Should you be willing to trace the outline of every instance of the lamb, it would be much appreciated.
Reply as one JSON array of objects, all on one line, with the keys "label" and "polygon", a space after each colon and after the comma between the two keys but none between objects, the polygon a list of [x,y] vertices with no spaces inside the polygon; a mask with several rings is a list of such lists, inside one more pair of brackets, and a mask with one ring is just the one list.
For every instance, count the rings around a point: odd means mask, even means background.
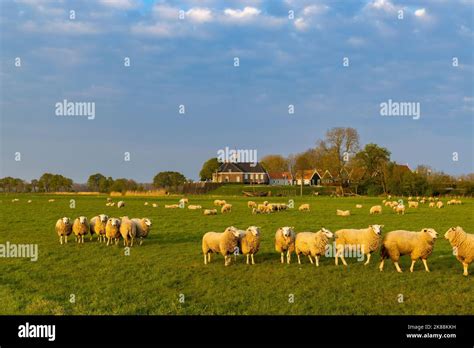
[{"label": "lamb", "polygon": [[257,207],[257,203],[253,201],[248,201],[247,204],[248,208],[253,208]]},{"label": "lamb", "polygon": [[83,216],[79,216],[81,217],[75,219],[73,224],[72,229],[75,235],[77,244],[78,243],[84,243],[84,235],[88,234],[90,229],[87,217]]},{"label": "lamb", "polygon": [[221,253],[224,257],[224,265],[227,266],[231,263],[231,254],[233,254],[238,247],[239,239],[240,234],[238,229],[230,225],[223,233],[209,232],[205,233],[202,239],[202,249],[204,257],[204,264],[207,265],[207,263],[211,261],[211,253]]},{"label": "lamb", "polygon": [[221,213],[230,213],[232,208],[232,205],[227,203],[223,205],[221,209]]},{"label": "lamb", "polygon": [[202,206],[200,205],[190,205],[189,204],[188,209],[194,210],[198,209],[202,209]]},{"label": "lamb", "polygon": [[458,227],[452,227],[445,233],[444,238],[448,240],[453,248],[454,254],[459,262],[461,262],[464,270],[463,275],[468,277],[468,270],[469,264],[474,261],[474,234],[469,234],[464,231],[461,227],[457,226]]},{"label": "lamb", "polygon": [[259,250],[260,244],[260,228],[255,226],[251,226],[239,237],[239,248],[243,255],[246,255],[246,264],[249,264],[249,258],[250,256],[252,265],[255,265],[254,256]]},{"label": "lamb", "polygon": [[106,225],[106,230],[107,246],[113,242],[114,239],[116,243],[117,243],[120,236],[120,219],[116,218],[109,218]]},{"label": "lamb", "polygon": [[378,205],[374,206],[373,205],[370,209],[369,213],[372,214],[381,214],[382,212],[382,206]]},{"label": "lamb", "polygon": [[205,209],[203,213],[205,215],[217,215],[217,209]]},{"label": "lamb", "polygon": [[226,201],[224,200],[215,200],[214,203],[214,205],[218,206],[222,206],[226,204]]},{"label": "lamb", "polygon": [[397,272],[401,273],[402,271],[398,263],[400,256],[405,255],[410,255],[412,260],[410,272],[413,272],[416,261],[420,258],[422,259],[426,272],[430,272],[427,263],[427,259],[431,254],[433,250],[435,241],[437,237],[437,232],[431,228],[423,228],[420,232],[416,232],[403,230],[397,230],[387,233],[384,238],[381,249],[381,257],[382,259],[379,267],[379,271],[383,271],[384,263],[385,259],[389,257],[394,263]]},{"label": "lamb", "polygon": [[408,201],[408,208],[418,208],[419,204],[418,202],[414,201]]},{"label": "lamb", "polygon": [[64,237],[64,241],[67,245],[67,238],[72,232],[72,226],[68,217],[62,217],[64,218],[60,219],[56,222],[55,228],[57,235],[61,238],[59,239],[61,246],[63,243],[63,239]]},{"label": "lamb", "polygon": [[312,257],[316,258],[315,259],[316,266],[319,267],[319,257],[325,254],[326,249],[329,239],[333,237],[333,233],[325,228],[323,228],[316,233],[310,232],[301,232],[296,235],[295,246],[295,251],[298,258],[298,264],[301,264],[300,258],[300,254],[307,255],[309,258],[312,265],[314,263]]},{"label": "lamb", "polygon": [[291,258],[291,254],[295,249],[295,241],[296,235],[295,237],[294,227],[285,226],[280,228],[276,231],[275,238],[275,250],[281,254],[281,263],[284,263],[284,253],[286,252],[287,263],[290,264]]},{"label": "lamb", "polygon": [[349,210],[340,210],[338,208],[336,212],[337,216],[349,216],[351,215]]},{"label": "lamb", "polygon": [[136,226],[136,238],[140,239],[139,245],[142,245],[143,241],[143,239],[147,237],[150,231],[152,224],[151,220],[147,218],[140,218],[142,219],[136,218],[131,219],[131,220]]},{"label": "lamb", "polygon": [[171,205],[165,205],[165,209],[174,209],[179,208],[179,205],[177,204],[173,204]]},{"label": "lamb", "polygon": [[397,214],[401,214],[404,215],[405,213],[405,206],[402,204],[398,204],[394,209]]},{"label": "lamb", "polygon": [[101,215],[95,216],[90,220],[90,240],[92,240],[93,234],[97,234],[97,238],[98,242],[100,242],[104,241],[105,243],[106,225],[108,220],[108,216],[104,214],[99,214]]},{"label": "lamb", "polygon": [[366,255],[367,259],[364,265],[368,264],[371,257],[371,253],[378,249],[380,244],[382,229],[385,225],[369,225],[369,227],[364,229],[342,229],[335,232],[336,240],[335,239],[336,249],[335,265],[338,265],[338,257],[340,257],[345,267],[347,264],[344,257],[344,252],[346,248],[352,248],[355,246],[360,246],[362,253]]},{"label": "lamb", "polygon": [[442,201],[438,201],[436,204],[436,207],[439,209],[443,208],[443,206],[444,206]]},{"label": "lamb", "polygon": [[120,201],[117,203],[117,207],[120,208],[125,207],[125,205],[124,201]]},{"label": "lamb", "polygon": [[120,229],[119,227],[120,234],[124,240],[124,246],[128,246],[132,247],[133,245],[134,240],[137,234],[137,227],[135,223],[127,217],[123,217],[121,218]]},{"label": "lamb", "polygon": [[310,205],[308,204],[303,204],[299,206],[299,211],[310,211]]},{"label": "lamb", "polygon": [[362,204],[356,204],[356,208],[359,209],[363,207]]}]

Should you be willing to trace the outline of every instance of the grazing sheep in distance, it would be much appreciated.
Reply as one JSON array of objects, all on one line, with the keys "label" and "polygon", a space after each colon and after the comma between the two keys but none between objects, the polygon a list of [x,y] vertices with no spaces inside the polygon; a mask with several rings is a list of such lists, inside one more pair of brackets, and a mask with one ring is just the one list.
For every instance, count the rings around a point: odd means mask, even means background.
[{"label": "grazing sheep in distance", "polygon": [[164,206],[166,210],[167,209],[174,209],[179,208],[179,205],[177,204],[173,204],[171,205],[166,205]]},{"label": "grazing sheep in distance", "polygon": [[55,202],[55,199],[49,199],[48,202]]},{"label": "grazing sheep in distance", "polygon": [[401,214],[404,215],[405,213],[405,205],[401,204],[398,204],[397,206],[393,208],[394,210],[397,214]]},{"label": "grazing sheep in distance", "polygon": [[217,209],[205,209],[203,213],[205,215],[217,215]]},{"label": "grazing sheep in distance", "polygon": [[298,260],[298,264],[301,264],[300,258],[300,254],[307,255],[309,258],[311,263],[313,264],[312,256],[315,260],[316,266],[319,267],[319,257],[325,253],[327,245],[328,245],[329,239],[333,237],[333,233],[325,228],[323,228],[316,233],[310,232],[301,232],[296,235],[295,246],[295,250]]},{"label": "grazing sheep in distance", "polygon": [[350,215],[350,210],[340,210],[338,208],[336,212],[337,216],[350,216],[351,214]]},{"label": "grazing sheep in distance", "polygon": [[335,239],[336,247],[336,251],[335,264],[338,265],[338,257],[340,257],[345,267],[347,264],[344,257],[344,252],[346,248],[352,248],[355,246],[360,246],[361,252],[367,256],[367,260],[364,265],[368,264],[370,260],[372,252],[378,249],[380,244],[382,229],[384,225],[369,225],[369,227],[364,229],[342,229],[335,232],[336,240]]},{"label": "grazing sheep in distance", "polygon": [[152,207],[155,208],[159,206],[155,203],[152,203]]},{"label": "grazing sheep in distance", "polygon": [[200,205],[190,205],[189,204],[188,209],[194,210],[198,209],[202,209],[202,206]]},{"label": "grazing sheep in distance", "polygon": [[363,207],[362,204],[356,204],[356,208],[359,209]]},{"label": "grazing sheep in distance", "polygon": [[232,208],[232,205],[227,203],[223,205],[221,209],[221,213],[230,213]]},{"label": "grazing sheep in distance", "polygon": [[257,203],[253,201],[248,201],[247,204],[248,208],[253,208],[257,207]]},{"label": "grazing sheep in distance", "polygon": [[120,201],[117,203],[117,207],[120,208],[125,207],[125,205],[124,201]]},{"label": "grazing sheep in distance", "polygon": [[106,225],[106,230],[107,246],[112,243],[114,239],[115,241],[116,245],[120,236],[120,220],[117,218],[109,218]]},{"label": "grazing sheep in distance", "polygon": [[106,198],[107,202],[112,202],[112,198],[108,197],[107,196],[107,200]]},{"label": "grazing sheep in distance", "polygon": [[419,258],[421,258],[427,272],[430,272],[427,263],[427,259],[431,254],[433,250],[435,241],[437,237],[437,233],[434,229],[428,228],[423,228],[420,232],[416,232],[403,230],[398,230],[392,231],[386,234],[383,240],[381,250],[381,257],[382,259],[379,267],[380,271],[383,271],[384,263],[385,259],[389,257],[394,263],[397,272],[401,273],[402,271],[398,263],[400,256],[405,255],[410,255],[412,260],[410,272],[413,272],[415,263]]},{"label": "grazing sheep in distance", "polygon": [[67,245],[67,238],[72,232],[72,226],[68,217],[64,217],[61,219],[57,220],[55,227],[56,232],[59,237],[60,244],[63,244],[63,239],[64,237],[64,241]]},{"label": "grazing sheep in distance", "polygon": [[436,203],[434,202],[430,202],[429,205],[430,208],[434,208],[436,205]]},{"label": "grazing sheep in distance", "polygon": [[418,202],[414,201],[408,201],[408,208],[418,208],[419,204]]},{"label": "grazing sheep in distance", "polygon": [[103,241],[105,242],[106,229],[106,225],[108,220],[108,216],[104,214],[99,214],[101,215],[95,216],[90,220],[90,240],[92,240],[93,234],[97,234],[97,238],[98,242],[102,242]]},{"label": "grazing sheep in distance", "polygon": [[294,227],[285,226],[280,228],[276,231],[275,238],[275,250],[281,254],[281,263],[284,263],[284,253],[286,252],[287,263],[290,264],[291,258],[291,254],[295,249],[295,241],[296,235],[295,237]]},{"label": "grazing sheep in distance", "polygon": [[90,229],[87,217],[83,216],[79,216],[81,217],[75,219],[72,228],[76,238],[76,242],[79,243],[84,243],[84,235],[88,234]]},{"label": "grazing sheep in distance", "polygon": [[28,200],[27,203],[32,203],[32,200]]},{"label": "grazing sheep in distance", "polygon": [[133,242],[136,236],[137,232],[137,228],[134,222],[127,217],[122,217],[119,230],[120,230],[120,234],[122,237],[124,241],[124,246],[133,246]]},{"label": "grazing sheep in distance", "polygon": [[132,221],[136,226],[136,238],[140,239],[139,245],[142,245],[143,241],[143,239],[147,237],[150,231],[152,224],[151,220],[147,218],[140,218],[142,219],[137,218],[133,218]]},{"label": "grazing sheep in distance", "polygon": [[251,262],[253,266],[255,263],[254,259],[254,255],[258,252],[260,244],[260,228],[255,226],[251,226],[239,237],[239,248],[243,255],[246,255],[246,264],[249,264],[249,257],[251,257]]},{"label": "grazing sheep in distance", "polygon": [[444,204],[443,206],[443,202],[439,201],[436,203],[436,207],[439,209],[443,208]]},{"label": "grazing sheep in distance", "polygon": [[226,204],[226,201],[224,200],[214,200],[214,205],[218,206],[222,206]]},{"label": "grazing sheep in distance", "polygon": [[461,262],[464,270],[463,273],[464,276],[468,276],[468,270],[469,264],[474,261],[474,234],[468,234],[459,226],[455,227],[452,227],[445,233],[444,238],[448,240],[453,248],[454,254],[459,262]]},{"label": "grazing sheep in distance", "polygon": [[204,257],[204,264],[207,265],[211,260],[211,253],[221,253],[224,257],[224,262],[225,266],[229,265],[231,261],[231,254],[234,253],[238,246],[240,234],[239,230],[232,226],[227,228],[223,233],[211,232],[205,233],[202,239],[202,249]]},{"label": "grazing sheep in distance", "polygon": [[382,206],[378,205],[374,206],[373,205],[370,209],[369,213],[372,214],[381,214],[382,212]]},{"label": "grazing sheep in distance", "polygon": [[304,204],[300,205],[298,209],[300,210],[298,211],[310,211],[310,205],[308,204]]},{"label": "grazing sheep in distance", "polygon": [[188,198],[182,198],[178,201],[180,202],[178,203],[184,205],[189,203],[189,202]]},{"label": "grazing sheep in distance", "polygon": [[144,202],[144,206],[148,206],[150,204],[148,202]]}]

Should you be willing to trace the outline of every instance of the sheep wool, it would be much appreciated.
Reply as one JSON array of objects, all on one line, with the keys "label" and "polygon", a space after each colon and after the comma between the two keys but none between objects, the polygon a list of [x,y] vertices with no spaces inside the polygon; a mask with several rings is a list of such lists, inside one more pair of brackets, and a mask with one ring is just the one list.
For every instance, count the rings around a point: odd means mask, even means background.
[{"label": "sheep wool", "polygon": [[307,255],[310,260],[312,264],[314,263],[312,257],[314,257],[316,266],[319,267],[319,257],[325,254],[326,248],[328,244],[329,239],[333,237],[333,233],[325,228],[323,228],[316,233],[310,232],[301,232],[296,235],[295,246],[295,250],[298,260],[298,264],[301,264],[300,254]]},{"label": "sheep wool", "polygon": [[468,234],[459,226],[455,227],[452,227],[446,232],[444,236],[450,243],[453,248],[454,254],[459,262],[463,265],[463,275],[468,277],[468,268],[470,264],[474,261],[474,234]]},{"label": "sheep wool", "polygon": [[338,265],[338,258],[340,257],[344,265],[347,266],[344,256],[344,251],[348,248],[360,247],[360,251],[367,257],[367,259],[364,265],[367,265],[370,261],[371,253],[378,249],[380,244],[382,229],[385,225],[369,225],[369,227],[364,229],[342,229],[335,232],[336,240],[335,239],[336,247],[336,251],[335,264]]},{"label": "sheep wool", "polygon": [[217,215],[217,209],[205,209],[203,213],[205,215]]},{"label": "sheep wool", "polygon": [[65,243],[67,243],[67,238],[72,232],[72,226],[68,217],[64,217],[58,220],[57,221],[55,227],[56,232],[59,237],[60,244],[63,244],[63,238]]},{"label": "sheep wool", "polygon": [[224,257],[224,265],[227,266],[231,263],[231,255],[237,250],[239,241],[240,234],[238,229],[230,225],[225,231],[221,233],[215,232],[208,232],[203,236],[202,243],[202,249],[204,257],[204,264],[210,263],[211,259],[211,253],[221,253]]},{"label": "sheep wool", "polygon": [[107,245],[110,245],[115,240],[116,244],[117,243],[120,236],[120,220],[117,218],[109,218],[106,225],[106,231]]},{"label": "sheep wool", "polygon": [[84,243],[84,236],[89,233],[90,227],[86,216],[80,216],[74,220],[73,226],[72,228],[76,238],[76,242],[79,243]]},{"label": "sheep wool", "polygon": [[338,216],[349,216],[351,215],[349,210],[341,210],[337,209],[336,214]]},{"label": "sheep wool", "polygon": [[[373,205],[370,209],[369,213],[372,214],[381,214],[382,212],[382,206],[378,205],[374,206]],[[398,203],[399,202],[395,203],[398,204]]]},{"label": "sheep wool", "polygon": [[108,216],[104,214],[99,214],[101,215],[95,216],[90,220],[90,240],[92,240],[93,235],[96,234],[98,242],[102,242],[103,240],[105,243],[106,226],[108,218]]},{"label": "sheep wool", "polygon": [[423,262],[426,271],[430,272],[427,263],[427,259],[431,254],[433,250],[435,241],[437,237],[437,232],[431,228],[424,228],[419,232],[400,230],[392,231],[386,234],[383,240],[381,250],[381,262],[379,267],[379,271],[383,271],[384,263],[385,259],[389,257],[394,263],[396,270],[401,273],[402,271],[398,263],[400,256],[405,255],[410,255],[412,260],[410,272],[413,272],[416,261],[421,258]]},{"label": "sheep wool", "polygon": [[133,243],[136,236],[137,232],[136,224],[131,220],[127,217],[122,217],[119,230],[120,230],[120,234],[122,237],[124,241],[124,246],[133,246]]},{"label": "sheep wool", "polygon": [[221,213],[230,213],[232,208],[232,205],[227,203],[223,205],[221,209]]},{"label": "sheep wool", "polygon": [[294,227],[285,226],[280,228],[276,231],[275,238],[275,250],[281,254],[281,263],[284,263],[284,256],[286,252],[287,263],[290,264],[291,260],[291,254],[295,249],[295,240],[296,236],[294,231]]},{"label": "sheep wool", "polygon": [[253,266],[255,264],[254,255],[259,251],[260,243],[260,228],[255,226],[251,226],[247,228],[247,229],[239,239],[239,248],[243,255],[246,255],[246,264],[249,264],[249,257]]},{"label": "sheep wool", "polygon": [[308,204],[302,204],[301,206],[300,204],[299,211],[310,211],[310,205]]},{"label": "sheep wool", "polygon": [[150,231],[152,224],[151,220],[147,218],[140,218],[142,219],[137,218],[133,218],[132,221],[135,225],[136,231],[136,238],[140,239],[139,245],[142,245],[143,241],[143,239],[147,237]]}]

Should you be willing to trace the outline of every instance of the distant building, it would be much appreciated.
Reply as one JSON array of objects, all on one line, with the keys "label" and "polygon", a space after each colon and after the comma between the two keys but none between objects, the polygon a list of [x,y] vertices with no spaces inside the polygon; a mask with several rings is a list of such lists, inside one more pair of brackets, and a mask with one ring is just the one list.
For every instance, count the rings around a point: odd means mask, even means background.
[{"label": "distant building", "polygon": [[280,186],[288,185],[292,185],[293,183],[293,178],[290,172],[270,172],[268,173],[269,179],[269,184],[272,185],[282,185]]},{"label": "distant building", "polygon": [[232,183],[255,184],[269,184],[269,179],[268,174],[261,164],[259,163],[230,162],[226,162],[221,165],[218,169],[216,173],[213,173],[213,182],[222,183]]}]

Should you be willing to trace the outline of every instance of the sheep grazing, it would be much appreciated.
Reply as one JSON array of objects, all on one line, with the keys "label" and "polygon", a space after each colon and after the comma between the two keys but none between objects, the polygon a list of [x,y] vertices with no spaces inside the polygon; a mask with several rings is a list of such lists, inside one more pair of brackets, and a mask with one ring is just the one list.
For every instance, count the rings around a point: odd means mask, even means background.
[{"label": "sheep grazing", "polygon": [[90,228],[87,217],[83,216],[79,216],[81,217],[75,219],[73,224],[72,229],[75,235],[77,244],[78,243],[84,243],[84,236],[89,233],[90,229]]},{"label": "sheep grazing", "polygon": [[106,198],[107,202],[112,202],[112,198],[108,197],[107,196],[107,200]]},{"label": "sheep grazing", "polygon": [[436,207],[439,209],[443,208],[444,205],[443,202],[439,201],[436,203]]},{"label": "sheep grazing", "polygon": [[474,234],[469,234],[464,231],[461,227],[457,226],[458,227],[452,227],[445,233],[444,238],[448,240],[453,248],[454,254],[459,262],[461,262],[464,270],[463,273],[464,276],[468,276],[468,270],[469,264],[474,261]]},{"label": "sheep grazing", "polygon": [[257,207],[257,203],[253,201],[248,201],[247,204],[248,208],[253,208]]},{"label": "sheep grazing", "polygon": [[336,214],[338,216],[349,216],[351,215],[349,210],[341,210],[337,209]]},{"label": "sheep grazing", "polygon": [[330,238],[333,238],[333,233],[325,228],[323,228],[316,233],[310,232],[301,232],[296,235],[295,246],[295,250],[298,260],[298,264],[301,264],[300,254],[307,255],[309,258],[312,265],[314,263],[311,257],[314,257],[315,261],[317,267],[319,267],[319,256],[324,255]]},{"label": "sheep grazing", "polygon": [[148,206],[150,204],[148,202],[144,202],[144,206]]},{"label": "sheep grazing", "polygon": [[256,214],[267,213],[269,212],[266,205],[262,204],[258,204],[256,208],[255,207],[252,209],[252,213]]},{"label": "sheep grazing", "polygon": [[230,213],[232,208],[232,205],[227,203],[223,205],[221,209],[221,213]]},{"label": "sheep grazing", "polygon": [[111,206],[115,206],[116,203],[115,202],[111,202],[110,205]]},{"label": "sheep grazing", "polygon": [[362,204],[356,204],[355,208],[356,207],[358,209],[362,208],[363,207]]},{"label": "sheep grazing", "polygon": [[390,201],[387,202],[386,203],[385,201],[384,206],[388,207],[389,205],[391,207],[392,206],[392,202]]},{"label": "sheep grazing", "polygon": [[198,209],[202,209],[202,206],[200,205],[190,205],[189,204],[188,209],[194,210]]},{"label": "sheep grazing", "polygon": [[137,227],[135,223],[130,219],[127,217],[122,217],[121,219],[119,231],[124,241],[124,246],[128,246],[132,247],[137,234]]},{"label": "sheep grazing", "polygon": [[308,204],[304,204],[300,205],[298,209],[300,210],[298,211],[310,211],[310,205]]},{"label": "sheep grazing", "polygon": [[19,201],[19,199],[18,198],[14,198],[14,200],[13,198],[11,202],[13,202],[14,203]]},{"label": "sheep grazing", "polygon": [[49,202],[52,203],[50,202],[55,202],[55,199],[49,199],[48,202]]},{"label": "sheep grazing", "polygon": [[159,207],[158,206],[156,203],[152,203],[152,207],[155,208]]},{"label": "sheep grazing", "polygon": [[397,214],[401,214],[404,215],[405,213],[405,205],[401,204],[398,204],[397,206],[393,208],[394,210]]},{"label": "sheep grazing", "polygon": [[182,198],[178,201],[180,202],[178,203],[184,205],[189,203],[189,202],[188,198]]},{"label": "sheep grazing", "polygon": [[205,233],[202,239],[202,249],[204,257],[204,264],[207,265],[211,260],[211,253],[221,253],[224,257],[224,262],[225,266],[229,265],[231,261],[231,254],[233,254],[238,247],[240,234],[238,229],[232,226],[227,228],[223,233],[211,232]]},{"label": "sheep grazing", "polygon": [[258,251],[260,246],[260,228],[255,226],[251,226],[247,228],[247,229],[239,238],[239,249],[243,255],[246,255],[246,264],[250,264],[249,259],[250,257],[252,265],[255,265],[254,256]]},{"label": "sheep grazing", "polygon": [[99,214],[101,215],[95,216],[90,220],[90,240],[92,240],[93,235],[96,234],[98,242],[102,242],[103,241],[105,242],[106,229],[106,225],[108,220],[108,216],[104,214]]},{"label": "sheep grazing", "polygon": [[28,204],[33,202],[31,201],[33,200],[28,200],[27,202]]},{"label": "sheep grazing", "polygon": [[179,205],[177,204],[173,204],[171,205],[165,205],[165,207],[164,205],[165,209],[175,209],[179,208]]},{"label": "sheep grazing", "polygon": [[281,263],[284,263],[284,255],[286,251],[287,264],[290,264],[291,258],[291,254],[295,249],[295,240],[296,236],[294,231],[294,227],[290,227],[286,226],[287,227],[282,227],[277,230],[275,236],[275,250],[281,254]]},{"label": "sheep grazing", "polygon": [[429,205],[430,208],[434,208],[436,205],[436,203],[434,202],[430,202]]},{"label": "sheep grazing", "polygon": [[205,209],[203,213],[205,215],[217,215],[217,209]]},{"label": "sheep grazing", "polygon": [[411,197],[410,195],[408,198],[408,201],[412,201],[413,199],[412,195]]},{"label": "sheep grazing", "polygon": [[370,214],[381,214],[382,212],[382,206],[378,205],[374,206],[372,206],[369,211]]},{"label": "sheep grazing", "polygon": [[150,231],[152,224],[151,220],[147,218],[140,218],[142,219],[136,218],[131,219],[131,220],[136,226],[136,238],[139,238],[139,245],[142,245],[143,241],[143,239],[147,237]]},{"label": "sheep grazing", "polygon": [[335,265],[338,265],[338,257],[340,257],[345,267],[347,265],[344,256],[344,251],[348,248],[360,247],[361,252],[366,255],[367,259],[364,265],[368,264],[371,257],[371,253],[378,249],[379,245],[380,245],[382,229],[384,225],[369,225],[369,227],[364,229],[342,229],[335,232],[336,240],[335,239],[336,249]]},{"label": "sheep grazing", "polygon": [[408,208],[418,208],[419,204],[418,202],[414,201],[408,201]]},{"label": "sheep grazing", "polygon": [[435,241],[437,237],[437,233],[434,229],[428,228],[424,228],[419,232],[401,230],[392,231],[386,234],[383,240],[381,250],[381,262],[379,267],[379,271],[383,271],[384,263],[385,259],[389,257],[394,263],[397,272],[401,273],[402,271],[398,263],[400,256],[405,255],[410,255],[412,260],[410,272],[413,272],[416,261],[421,257],[426,271],[430,272],[427,263],[427,259],[431,254],[433,250]]},{"label": "sheep grazing", "polygon": [[214,200],[214,205],[218,206],[222,206],[226,204],[226,201],[224,200]]},{"label": "sheep grazing", "polygon": [[120,201],[117,203],[117,207],[120,208],[125,207],[125,205],[124,201]]},{"label": "sheep grazing", "polygon": [[106,225],[106,231],[107,245],[112,244],[115,239],[116,244],[117,243],[119,238],[120,238],[120,219],[116,218],[109,218]]},{"label": "sheep grazing", "polygon": [[59,237],[60,244],[63,244],[63,238],[66,245],[67,243],[67,238],[72,232],[72,226],[68,217],[62,217],[64,218],[58,220],[56,223],[55,228],[56,232]]}]

